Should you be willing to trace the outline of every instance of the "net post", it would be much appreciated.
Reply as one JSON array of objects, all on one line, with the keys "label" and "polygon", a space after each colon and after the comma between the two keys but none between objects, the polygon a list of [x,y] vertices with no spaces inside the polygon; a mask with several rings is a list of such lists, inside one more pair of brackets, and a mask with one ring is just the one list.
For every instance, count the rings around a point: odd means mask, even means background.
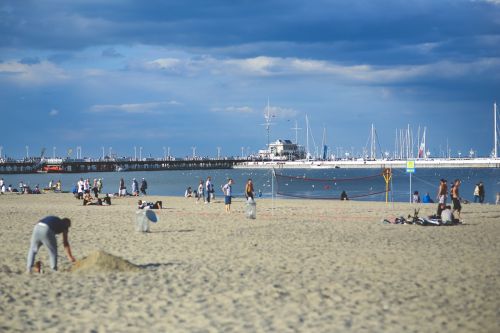
[{"label": "net post", "polygon": [[392,172],[390,168],[385,168],[383,172],[383,177],[385,181],[386,185],[386,203],[388,203],[389,184],[389,183],[392,177]]}]

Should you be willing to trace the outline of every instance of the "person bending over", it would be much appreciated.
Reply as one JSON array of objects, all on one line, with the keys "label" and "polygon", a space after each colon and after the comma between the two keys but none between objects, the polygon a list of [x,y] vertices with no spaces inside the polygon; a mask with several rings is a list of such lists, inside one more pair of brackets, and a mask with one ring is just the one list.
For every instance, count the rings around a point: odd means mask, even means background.
[{"label": "person bending over", "polygon": [[58,257],[57,252],[57,247],[56,234],[62,234],[63,240],[63,244],[67,257],[71,262],[75,262],[76,260],[72,254],[68,238],[69,228],[71,225],[71,220],[68,218],[61,218],[54,216],[47,216],[40,220],[35,226],[33,230],[30,247],[27,258],[27,270],[30,274],[32,272],[36,255],[39,249],[43,245],[45,245],[49,251],[50,262],[50,266],[53,271],[57,271],[57,261]]}]

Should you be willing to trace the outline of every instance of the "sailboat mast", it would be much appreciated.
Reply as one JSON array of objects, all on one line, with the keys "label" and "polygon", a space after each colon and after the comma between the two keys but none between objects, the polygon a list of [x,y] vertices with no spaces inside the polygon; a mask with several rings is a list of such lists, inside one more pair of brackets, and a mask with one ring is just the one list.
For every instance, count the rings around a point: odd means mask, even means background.
[{"label": "sailboat mast", "polygon": [[498,137],[497,128],[498,130],[497,121],[497,109],[496,100],[494,103],[494,156],[492,157],[497,158],[498,156]]},{"label": "sailboat mast", "polygon": [[308,115],[306,113],[305,119],[306,117],[306,159],[309,160],[309,127]]}]

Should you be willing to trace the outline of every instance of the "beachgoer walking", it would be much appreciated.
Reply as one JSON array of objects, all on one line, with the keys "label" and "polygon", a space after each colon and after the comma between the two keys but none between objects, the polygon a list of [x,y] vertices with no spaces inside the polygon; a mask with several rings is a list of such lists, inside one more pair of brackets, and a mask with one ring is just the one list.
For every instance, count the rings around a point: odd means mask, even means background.
[{"label": "beachgoer walking", "polygon": [[0,193],[3,194],[5,193],[5,183],[3,178],[1,178],[0,181]]},{"label": "beachgoer walking", "polygon": [[485,190],[484,185],[482,181],[480,181],[478,185],[479,189],[479,201],[480,203],[484,203],[485,195]]},{"label": "beachgoer walking", "polygon": [[205,185],[206,195],[206,202],[209,204],[214,191],[212,182],[211,181],[211,177],[209,176],[206,181]]},{"label": "beachgoer walking", "polygon": [[478,182],[475,186],[473,194],[474,198],[474,203],[480,202],[479,188],[479,184]]},{"label": "beachgoer walking", "polygon": [[133,196],[138,196],[139,194],[139,186],[137,181],[136,178],[133,178],[132,183],[132,192]]},{"label": "beachgoer walking", "polygon": [[97,182],[98,188],[98,192],[101,193],[102,193],[103,182],[101,178],[99,178]]},{"label": "beachgoer walking", "polygon": [[119,184],[119,197],[126,196],[126,187],[125,182],[123,178],[121,178]]},{"label": "beachgoer walking", "polygon": [[142,178],[140,189],[141,193],[144,195],[146,195],[146,191],[148,187],[147,182],[145,179],[146,178]]},{"label": "beachgoer walking", "polygon": [[253,202],[254,198],[254,188],[253,184],[252,179],[249,178],[247,181],[245,188],[245,196],[247,199],[248,201],[249,197]]},{"label": "beachgoer walking", "polygon": [[200,180],[197,190],[197,204],[201,198],[204,202],[205,200],[204,193],[204,189],[203,180]]},{"label": "beachgoer walking", "polygon": [[50,265],[51,269],[55,271],[57,270],[57,246],[56,235],[62,233],[63,241],[63,245],[68,259],[72,262],[76,261],[72,254],[68,238],[69,227],[71,226],[71,220],[67,218],[61,218],[54,216],[47,216],[39,221],[34,227],[30,247],[27,258],[27,271],[31,273],[37,252],[42,245],[44,245],[49,249]]},{"label": "beachgoer walking", "polygon": [[[462,206],[461,208],[459,189],[461,182],[459,179],[456,179],[453,186],[451,196],[452,194],[453,210],[454,216],[457,216],[459,220],[460,219],[461,211]],[[454,213],[457,212],[457,214]]]},{"label": "beachgoer walking", "polygon": [[230,213],[231,202],[232,196],[232,190],[233,180],[230,178],[226,184],[222,187],[222,190],[224,194],[225,198],[225,209],[226,213]]}]

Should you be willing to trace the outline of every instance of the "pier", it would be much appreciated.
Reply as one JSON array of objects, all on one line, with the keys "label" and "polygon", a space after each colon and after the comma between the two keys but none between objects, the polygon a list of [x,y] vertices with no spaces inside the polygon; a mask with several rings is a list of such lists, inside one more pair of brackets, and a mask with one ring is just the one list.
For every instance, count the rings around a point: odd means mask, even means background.
[{"label": "pier", "polygon": [[172,170],[220,169],[229,169],[242,160],[236,159],[150,159],[145,160],[123,159],[96,160],[86,159],[79,160],[69,159],[49,159],[37,160],[33,159],[31,160],[8,160],[0,161],[0,174],[46,173],[76,173],[99,172],[130,171],[149,171]]}]

